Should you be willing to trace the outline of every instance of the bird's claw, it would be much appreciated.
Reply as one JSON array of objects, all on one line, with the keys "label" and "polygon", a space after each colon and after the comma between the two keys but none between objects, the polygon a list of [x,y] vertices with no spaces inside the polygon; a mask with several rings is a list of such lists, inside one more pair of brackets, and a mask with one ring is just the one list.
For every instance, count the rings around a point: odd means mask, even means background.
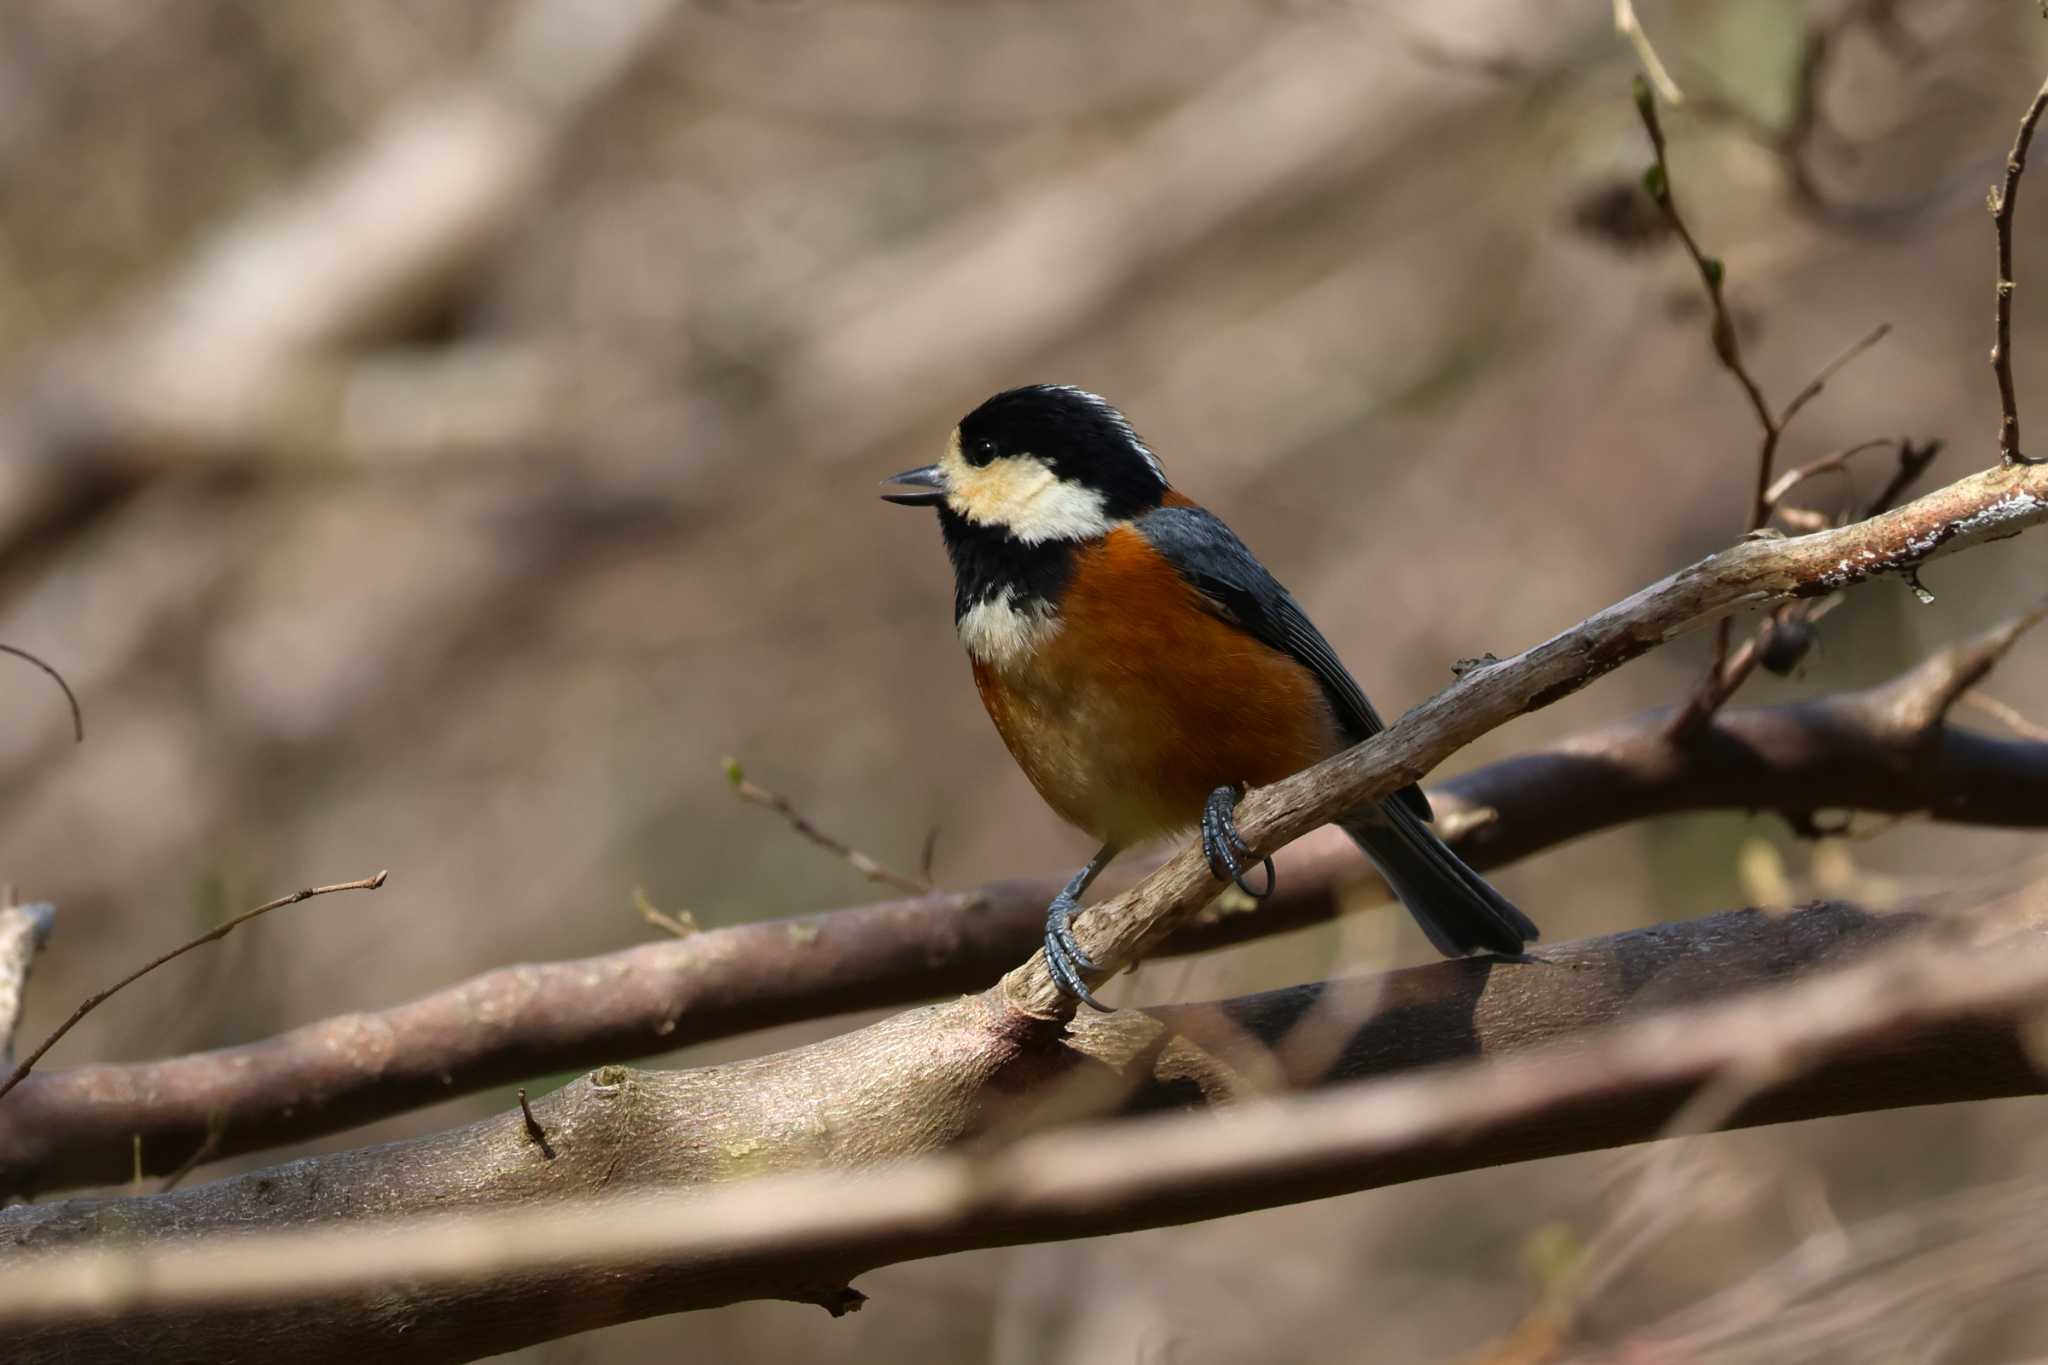
[{"label": "bird's claw", "polygon": [[1062,993],[1099,1011],[1110,1012],[1112,1007],[1103,1004],[1091,994],[1082,975],[1097,969],[1097,965],[1081,948],[1071,931],[1070,920],[1079,908],[1077,898],[1068,892],[1062,892],[1050,905],[1046,922],[1044,944],[1048,970]]},{"label": "bird's claw", "polygon": [[1263,900],[1272,893],[1276,884],[1276,873],[1271,857],[1260,859],[1267,877],[1264,889],[1254,891],[1245,879],[1244,861],[1253,852],[1239,834],[1234,821],[1234,808],[1240,798],[1239,789],[1224,785],[1212,791],[1205,805],[1201,821],[1202,846],[1212,872],[1218,879],[1231,881],[1246,895],[1254,900]]}]

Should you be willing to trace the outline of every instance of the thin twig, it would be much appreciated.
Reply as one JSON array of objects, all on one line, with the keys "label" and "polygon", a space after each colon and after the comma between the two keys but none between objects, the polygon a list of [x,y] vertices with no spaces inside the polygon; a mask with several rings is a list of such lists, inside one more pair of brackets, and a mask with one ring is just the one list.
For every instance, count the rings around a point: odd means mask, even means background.
[{"label": "thin twig", "polygon": [[352,881],[302,889],[239,914],[206,933],[164,953],[110,986],[86,998],[64,1022],[18,1065],[4,1083],[0,1083],[0,1099],[4,1099],[32,1070],[35,1064],[84,1017],[109,998],[137,980],[174,959],[202,945],[220,940],[240,925],[274,910],[316,897],[336,892],[379,889],[384,883],[389,872],[381,871],[373,876]]},{"label": "thin twig", "polygon": [[0,651],[21,658],[41,670],[56,682],[68,703],[73,721],[75,742],[83,743],[84,733],[81,707],[72,689],[66,680],[56,669],[33,653],[12,645],[0,643]]},{"label": "thin twig", "polygon": [[737,760],[728,757],[723,764],[726,776],[735,794],[741,799],[767,808],[782,816],[799,835],[845,861],[869,880],[915,894],[924,894],[933,889],[927,882],[892,870],[875,859],[820,829],[801,813],[787,798],[759,786],[747,778]]},{"label": "thin twig", "polygon": [[[1702,685],[1670,721],[1670,732],[1675,738],[1698,734],[1704,722],[1739,689],[1759,663],[1766,663],[1776,672],[1787,674],[1812,645],[1812,633],[1805,628],[1831,610],[1839,594],[1786,604],[1769,613],[1758,630],[1731,654],[1718,648],[1714,663]],[[1890,481],[1860,512],[1864,520],[1888,511],[1920,477],[1945,446],[1938,440],[1917,443],[1907,437],[1897,441],[1898,464]],[[1856,448],[1837,457],[1830,457],[1805,468],[1818,472],[1836,458],[1846,459]],[[1725,618],[1720,629],[1725,633],[1732,629]]]},{"label": "thin twig", "polygon": [[2034,130],[2048,104],[2048,83],[2044,83],[2021,119],[2006,165],[2003,186],[1992,186],[1987,203],[1994,220],[1997,241],[1996,330],[1991,360],[2000,393],[2001,411],[1999,449],[2002,462],[2009,465],[2027,460],[2020,450],[2017,402],[2011,364],[2011,331],[2012,297],[2015,287],[2012,244],[2012,227],[2019,183]]},{"label": "thin twig", "polygon": [[[1879,324],[1828,362],[1786,406],[1778,418],[1778,425],[1781,429],[1788,425],[1804,406],[1823,391],[1826,385],[1848,364],[1888,336],[1892,328],[1888,321]],[[1768,509],[1768,499],[1759,499],[1764,502],[1766,514]]]},{"label": "thin twig", "polygon": [[[1787,426],[1844,366],[1883,339],[1890,331],[1890,323],[1882,323],[1823,366],[1780,412],[1774,412],[1743,360],[1737,333],[1724,297],[1725,267],[1720,259],[1706,254],[1681,215],[1672,192],[1666,141],[1648,83],[1639,77],[1633,90],[1636,105],[1656,157],[1644,180],[1645,188],[1680,239],[1701,277],[1712,313],[1711,339],[1716,357],[1738,382],[1762,430],[1748,531],[1764,528],[1772,511],[1776,455]],[[1672,715],[1671,732],[1674,736],[1695,734],[1753,667],[1760,646],[1753,638],[1738,667],[1730,659],[1733,619],[1724,617],[1716,626],[1710,664],[1689,701]],[[1776,618],[1788,622],[1798,611],[1796,605],[1781,609]]]},{"label": "thin twig", "polygon": [[1961,694],[1959,701],[1990,715],[2018,737],[2036,742],[2048,742],[2048,727],[2032,720],[2011,705],[1978,689],[1972,689]]},{"label": "thin twig", "polygon": [[683,910],[672,916],[652,904],[642,888],[636,886],[631,893],[632,906],[642,920],[679,938],[689,938],[701,932],[701,927],[695,921],[691,911]]},{"label": "thin twig", "polygon": [[1902,440],[1899,448],[1898,463],[1892,478],[1872,501],[1864,515],[1871,516],[1890,509],[1920,478],[1945,447],[1945,442],[1937,439],[1916,444],[1910,440]]},{"label": "thin twig", "polygon": [[1683,103],[1685,98],[1647,38],[1634,11],[1632,0],[1613,0],[1615,30],[1629,40],[1649,82],[1654,85],[1658,96],[1674,106]]},{"label": "thin twig", "polygon": [[524,1087],[519,1087],[516,1092],[527,1136],[542,1152],[544,1159],[551,1161],[556,1158],[556,1154],[549,1142],[545,1130],[533,1113],[527,1091]]},{"label": "thin twig", "polygon": [[1736,329],[1724,297],[1725,266],[1720,259],[1706,254],[1680,212],[1673,195],[1666,143],[1649,82],[1638,76],[1633,93],[1637,109],[1652,145],[1655,161],[1644,177],[1644,187],[1682,242],[1702,280],[1712,314],[1711,339],[1716,357],[1739,383],[1766,435],[1757,494],[1759,503],[1770,479],[1770,467],[1782,426],[1743,361]]},{"label": "thin twig", "polygon": [[1766,499],[1773,512],[1783,516],[1786,510],[1779,505],[1789,492],[1803,482],[1826,473],[1846,473],[1849,461],[1861,454],[1880,449],[1903,450],[1906,443],[1897,438],[1875,438],[1860,442],[1789,470],[1780,476],[1766,493]]},{"label": "thin twig", "polygon": [[159,1193],[167,1193],[173,1190],[196,1168],[215,1158],[220,1152],[227,1132],[227,1117],[225,1111],[217,1109],[209,1113],[205,1139],[180,1165],[167,1175],[159,1188]]}]

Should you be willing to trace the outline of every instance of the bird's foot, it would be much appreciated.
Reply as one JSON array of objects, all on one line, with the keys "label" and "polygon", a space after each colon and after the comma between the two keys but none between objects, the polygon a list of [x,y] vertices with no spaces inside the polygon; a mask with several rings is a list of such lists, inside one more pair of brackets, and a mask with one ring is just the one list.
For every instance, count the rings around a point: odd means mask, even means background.
[{"label": "bird's foot", "polygon": [[1097,970],[1097,964],[1081,949],[1070,928],[1071,917],[1079,910],[1078,896],[1071,886],[1058,895],[1049,907],[1046,923],[1044,944],[1048,970],[1062,993],[1099,1011],[1108,1012],[1112,1009],[1098,1000],[1090,993],[1082,974]]},{"label": "bird's foot", "polygon": [[1271,857],[1261,859],[1266,875],[1266,883],[1263,889],[1254,891],[1244,879],[1245,861],[1253,852],[1240,836],[1234,821],[1234,809],[1241,796],[1240,790],[1232,786],[1221,786],[1212,791],[1205,805],[1201,821],[1202,846],[1213,874],[1220,880],[1229,880],[1253,900],[1262,900],[1271,894],[1276,884],[1276,874]]}]

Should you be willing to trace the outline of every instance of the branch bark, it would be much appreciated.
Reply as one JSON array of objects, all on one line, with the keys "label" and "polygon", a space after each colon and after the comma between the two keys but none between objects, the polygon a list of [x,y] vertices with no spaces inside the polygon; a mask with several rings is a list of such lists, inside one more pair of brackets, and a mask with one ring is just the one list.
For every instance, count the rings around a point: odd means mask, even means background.
[{"label": "branch bark", "polygon": [[[0,1195],[122,1181],[131,1173],[138,1140],[146,1173],[173,1171],[209,1141],[222,1157],[324,1135],[448,1097],[537,1075],[645,1056],[774,1024],[978,989],[1034,950],[1055,877],[741,925],[588,959],[497,970],[405,1005],[321,1021],[257,1043],[176,1058],[35,1074],[0,1106]],[[1667,712],[1657,711],[1455,777],[1431,791],[1449,842],[1476,868],[1492,868],[1591,832],[1656,815],[1703,809],[1772,810],[1805,829],[1821,809],[1930,813],[1939,820],[2012,827],[2048,826],[2048,744],[2001,739],[1944,724],[1948,704],[1990,670],[2023,621],[1938,653],[1894,681],[1865,692],[1715,715],[1710,728],[1680,744],[1670,738]],[[1331,833],[1291,850],[1278,893],[1254,914],[1217,913],[1190,921],[1162,944],[1164,952],[1202,951],[1314,923],[1371,901],[1375,876],[1347,841]]]},{"label": "branch bark", "polygon": [[[1902,926],[1839,906],[1776,917],[1746,911],[1559,947],[1537,968],[1446,961],[1384,977],[1195,1008],[1078,1019],[1060,1029],[1003,1008],[996,992],[912,1012],[840,1039],[732,1066],[664,1074],[607,1067],[534,1106],[556,1156],[539,1153],[518,1110],[436,1137],[317,1158],[164,1196],[19,1207],[0,1218],[0,1322],[23,1361],[62,1360],[144,1341],[159,1354],[215,1360],[461,1360],[616,1321],[764,1296],[857,1307],[849,1278],[880,1264],[952,1251],[1166,1225],[1462,1170],[1650,1139],[1711,1079],[1744,1080],[1736,1124],[2040,1091],[2027,1043],[2048,979],[2048,951],[2038,927],[1968,948],[1925,934],[1858,965],[1746,999],[1666,1012],[1588,1037],[1583,1031],[1648,1002],[1716,996],[1869,948]],[[1131,1105],[1203,1103],[1293,1084],[1292,1062],[1314,1081],[1378,1072],[1390,1053],[1414,1061],[1512,1052],[1505,1060],[1224,1110],[1036,1136],[981,1154],[929,1155],[855,1177],[815,1170],[688,1193],[672,1188],[791,1168],[869,1166],[1042,1120],[1046,1103],[1071,1112],[1076,1088]],[[1442,1010],[1465,1013],[1468,1028],[1446,1028]],[[1350,1021],[1333,1048],[1324,1023]],[[1272,1056],[1262,1078],[1242,1061]]]}]

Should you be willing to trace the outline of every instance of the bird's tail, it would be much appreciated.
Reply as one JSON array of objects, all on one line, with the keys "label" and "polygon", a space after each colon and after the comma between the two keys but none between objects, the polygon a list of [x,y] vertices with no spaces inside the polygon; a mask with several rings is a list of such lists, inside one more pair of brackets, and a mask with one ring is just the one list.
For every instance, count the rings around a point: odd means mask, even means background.
[{"label": "bird's tail", "polygon": [[1340,823],[1381,872],[1394,893],[1413,915],[1433,945],[1446,956],[1460,957],[1483,951],[1509,955],[1521,954],[1524,944],[1540,936],[1536,924],[1456,856],[1411,808],[1397,800],[1346,816]]}]

